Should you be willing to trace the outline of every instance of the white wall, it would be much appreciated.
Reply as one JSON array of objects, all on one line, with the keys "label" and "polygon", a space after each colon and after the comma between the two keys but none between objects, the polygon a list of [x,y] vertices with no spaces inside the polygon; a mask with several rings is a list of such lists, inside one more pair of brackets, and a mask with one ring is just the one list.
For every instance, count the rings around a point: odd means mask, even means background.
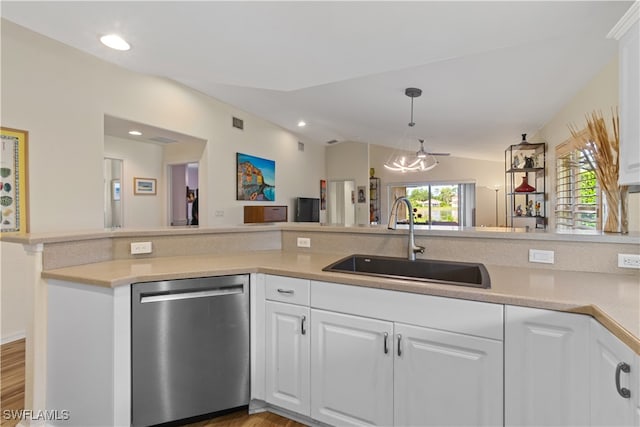
[{"label": "white wall", "polygon": [[[601,111],[609,128],[613,110],[619,106],[619,90],[618,57],[616,57],[595,76],[590,83],[579,91],[574,98],[570,101],[546,123],[542,129],[534,136],[535,140],[540,139],[545,140],[548,144],[549,150],[548,154],[550,199],[551,212],[554,212],[555,204],[555,147],[571,137],[569,125],[573,125],[579,130],[586,127],[586,116],[594,111]],[[640,231],[640,193],[629,194],[629,231]],[[555,217],[550,215],[550,230],[555,229]]]},{"label": "white wall", "polygon": [[[166,223],[166,219],[164,207],[165,203],[166,174],[163,167],[163,146],[151,143],[147,143],[105,135],[104,140],[104,150],[105,156],[123,160],[121,190],[121,201],[123,208],[124,218],[122,226],[132,228],[159,227]],[[135,195],[133,185],[134,177],[147,178],[155,178],[157,182],[157,195]]]},{"label": "white wall", "polygon": [[[334,145],[328,146],[326,150],[327,178],[330,181],[354,180],[355,184],[355,192],[358,186],[365,186],[366,203],[357,203],[357,196],[356,194],[355,215],[357,224],[369,224],[369,218],[369,144],[357,142],[344,142]],[[351,194],[345,194],[346,205],[351,206]]]},{"label": "white wall", "polygon": [[[319,195],[319,180],[325,175],[324,146],[305,141],[305,151],[298,151],[298,136],[257,117],[251,115],[169,80],[128,71],[56,42],[3,20],[1,29],[2,93],[2,125],[29,131],[29,203],[31,232],[60,231],[103,228],[103,121],[106,114],[194,136],[208,142],[200,160],[200,225],[237,224],[243,221],[243,205],[249,203],[235,201],[235,153],[240,152],[276,160],[276,204],[292,205],[293,198],[305,194]],[[73,188],[73,193],[82,195],[82,203],[65,203],[63,195],[68,193],[68,188]],[[231,127],[232,115],[245,120],[245,131]],[[214,210],[222,211],[223,216],[214,216]]]},{"label": "white wall", "polygon": [[27,277],[25,273],[29,267],[26,255],[22,245],[12,243],[0,242],[0,287],[1,291],[0,306],[0,335],[2,344],[25,337],[27,320],[25,298],[28,293],[26,288],[31,285],[27,282]]},{"label": "white wall", "polygon": [[474,182],[476,186],[476,226],[495,226],[496,198],[494,187],[499,185],[498,202],[498,217],[499,225],[505,226],[504,195],[504,162],[498,162],[452,157],[437,157],[440,164],[430,171],[406,173],[394,172],[384,168],[384,162],[392,155],[393,148],[371,145],[369,150],[370,156],[370,167],[375,168],[375,175],[381,179],[381,215],[382,223],[387,223],[390,206],[387,189],[390,185],[429,182]]}]

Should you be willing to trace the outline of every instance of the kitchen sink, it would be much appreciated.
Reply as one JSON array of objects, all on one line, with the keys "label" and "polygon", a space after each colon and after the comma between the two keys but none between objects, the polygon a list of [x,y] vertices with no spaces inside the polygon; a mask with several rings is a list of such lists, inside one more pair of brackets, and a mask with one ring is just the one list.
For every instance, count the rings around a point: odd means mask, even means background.
[{"label": "kitchen sink", "polygon": [[422,281],[481,288],[490,288],[490,277],[484,265],[480,263],[475,263],[421,259],[411,261],[406,258],[377,256],[354,254],[341,259],[323,268],[323,271],[346,273],[380,277]]}]

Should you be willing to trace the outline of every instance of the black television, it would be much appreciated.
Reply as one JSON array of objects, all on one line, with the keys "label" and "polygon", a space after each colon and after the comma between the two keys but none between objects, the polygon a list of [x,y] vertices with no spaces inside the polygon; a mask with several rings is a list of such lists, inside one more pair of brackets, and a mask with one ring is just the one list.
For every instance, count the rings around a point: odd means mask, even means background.
[{"label": "black television", "polygon": [[296,199],[295,214],[295,222],[319,222],[319,214],[320,198],[315,198],[299,197]]}]

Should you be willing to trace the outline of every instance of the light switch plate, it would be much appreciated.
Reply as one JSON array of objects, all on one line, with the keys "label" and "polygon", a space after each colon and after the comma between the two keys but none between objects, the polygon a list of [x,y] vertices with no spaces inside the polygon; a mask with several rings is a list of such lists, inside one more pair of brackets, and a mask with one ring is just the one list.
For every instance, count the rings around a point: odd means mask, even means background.
[{"label": "light switch plate", "polygon": [[543,250],[529,249],[529,262],[535,263],[539,263],[554,264],[554,251]]}]

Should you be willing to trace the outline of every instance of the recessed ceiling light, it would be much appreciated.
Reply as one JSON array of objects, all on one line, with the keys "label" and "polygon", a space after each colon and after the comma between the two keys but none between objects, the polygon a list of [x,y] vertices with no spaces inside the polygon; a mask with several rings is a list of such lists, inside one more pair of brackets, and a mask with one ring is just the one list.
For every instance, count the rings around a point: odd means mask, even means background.
[{"label": "recessed ceiling light", "polygon": [[126,51],[130,49],[129,43],[119,36],[115,34],[111,34],[100,37],[100,40],[103,44],[113,49],[122,51]]},{"label": "recessed ceiling light", "polygon": [[142,132],[136,130],[132,130],[128,132],[131,135],[137,136],[141,136],[142,134]]},{"label": "recessed ceiling light", "polygon": [[306,126],[306,122],[305,122],[301,120],[301,121],[298,122],[298,127],[302,127]]}]

